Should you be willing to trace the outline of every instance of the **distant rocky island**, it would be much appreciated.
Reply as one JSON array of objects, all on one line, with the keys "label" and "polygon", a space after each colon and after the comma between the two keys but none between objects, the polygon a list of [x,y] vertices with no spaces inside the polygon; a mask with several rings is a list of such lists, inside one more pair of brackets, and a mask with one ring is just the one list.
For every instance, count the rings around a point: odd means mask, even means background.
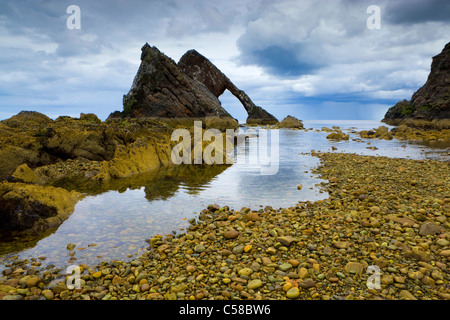
[{"label": "distant rocky island", "polygon": [[278,123],[277,119],[262,108],[255,105],[245,92],[237,88],[226,75],[221,72],[214,64],[195,50],[190,50],[183,55],[178,64],[155,47],[151,47],[147,42],[142,48],[141,63],[130,90],[123,98],[123,111],[117,111],[111,114],[109,119],[130,117],[135,118],[153,117],[160,118],[198,118],[216,116],[222,118],[233,118],[223,107],[218,98],[228,89],[242,104],[248,114],[247,124],[254,124],[265,125]]},{"label": "distant rocky island", "polygon": [[382,121],[390,125],[408,124],[413,126],[426,127],[450,128],[450,43],[447,43],[441,53],[433,57],[431,68],[428,78],[424,86],[415,92],[409,101],[405,100],[399,102],[388,110]]}]

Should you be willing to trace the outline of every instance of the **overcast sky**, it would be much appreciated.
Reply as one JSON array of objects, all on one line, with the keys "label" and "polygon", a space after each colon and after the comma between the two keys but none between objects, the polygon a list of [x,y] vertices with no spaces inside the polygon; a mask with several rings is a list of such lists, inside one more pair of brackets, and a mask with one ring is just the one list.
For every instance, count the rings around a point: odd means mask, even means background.
[{"label": "overcast sky", "polygon": [[[436,0],[359,1],[353,0],[283,0],[279,1],[259,0],[174,0],[170,1],[146,0],[110,0],[100,1],[78,0],[0,0],[0,119],[5,119],[23,110],[35,110],[54,118],[60,115],[78,116],[82,112],[93,112],[104,120],[111,112],[122,109],[122,98],[129,90],[140,63],[140,49],[147,42],[177,61],[188,49],[195,49],[208,58],[257,104],[281,119],[290,114],[303,119],[381,119],[388,108],[400,100],[409,99],[414,92],[425,83],[429,72],[432,56],[437,55],[450,40],[450,0]],[[232,115],[241,120],[246,118],[245,110],[231,94],[226,93],[220,99],[223,105]],[[81,11],[81,30],[67,29],[68,5],[78,5]],[[374,12],[367,13],[368,5],[377,5],[380,9],[380,29],[368,29],[367,24]]]}]

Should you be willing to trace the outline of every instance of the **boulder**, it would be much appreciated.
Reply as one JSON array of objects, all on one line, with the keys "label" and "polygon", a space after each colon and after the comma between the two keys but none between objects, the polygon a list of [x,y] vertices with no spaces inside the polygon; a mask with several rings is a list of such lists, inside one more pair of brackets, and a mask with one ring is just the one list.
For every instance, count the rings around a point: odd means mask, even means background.
[{"label": "boulder", "polygon": [[295,117],[288,115],[288,116],[284,118],[281,122],[276,125],[275,128],[285,128],[300,129],[304,129],[303,122]]},{"label": "boulder", "polygon": [[66,219],[73,212],[75,205],[82,196],[77,192],[49,186],[45,186],[31,185],[23,183],[16,183],[4,182],[0,184],[0,229],[10,231],[16,230],[17,231],[29,230],[34,231],[40,231],[45,230],[50,227],[56,227]]},{"label": "boulder", "polygon": [[422,236],[433,235],[441,233],[445,230],[445,228],[436,224],[437,223],[429,222],[424,222],[421,226],[419,230],[419,234]]},{"label": "boulder", "polygon": [[333,132],[326,136],[327,139],[334,140],[349,140],[349,135],[339,130],[335,130],[337,131]]}]

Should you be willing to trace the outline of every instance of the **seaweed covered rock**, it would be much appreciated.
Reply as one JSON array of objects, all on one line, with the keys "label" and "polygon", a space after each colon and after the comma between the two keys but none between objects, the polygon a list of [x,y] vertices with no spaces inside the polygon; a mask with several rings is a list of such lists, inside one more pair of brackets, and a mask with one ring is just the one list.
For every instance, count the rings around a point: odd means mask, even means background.
[{"label": "seaweed covered rock", "polygon": [[159,167],[169,165],[170,161],[171,148],[170,144],[156,141],[144,138],[140,138],[128,146],[120,145],[116,150],[113,159],[103,162],[99,172],[95,177],[96,180],[101,181],[108,181],[112,179],[124,178],[141,173],[150,171]]},{"label": "seaweed covered rock", "polygon": [[399,102],[388,110],[384,117],[383,122],[394,125],[402,123],[414,125],[414,122],[404,122],[404,120],[423,120],[430,121],[435,120],[444,121],[442,120],[450,121],[450,42],[444,48],[441,53],[433,57],[431,68],[428,78],[424,86],[422,87],[413,94],[410,101],[404,100]]},{"label": "seaweed covered rock", "polygon": [[[441,141],[450,141],[450,129],[441,128],[437,128],[429,129],[428,127],[425,129],[418,128],[413,125],[400,124],[398,127],[395,127],[390,130],[385,126],[381,126],[375,129],[369,130],[364,130],[357,133],[362,137],[360,138],[371,139],[382,139],[389,140],[394,139],[416,141],[428,141],[432,142]],[[417,124],[417,120],[413,123]]]},{"label": "seaweed covered rock", "polygon": [[[86,167],[95,162],[108,161],[114,158],[117,146],[122,145],[126,146],[135,142],[140,137],[148,136],[169,141],[171,128],[166,124],[156,121],[133,121],[101,122],[95,114],[82,114],[77,118],[62,116],[54,120],[36,112],[22,113],[0,122],[0,179],[15,178],[21,181],[29,181],[35,183],[48,173],[43,170],[35,171],[44,166],[53,166],[60,163],[80,165],[83,161]],[[67,171],[63,166],[59,166],[56,171]],[[40,175],[39,179],[30,175]],[[55,176],[54,172],[50,175]]]},{"label": "seaweed covered rock", "polygon": [[4,182],[0,184],[0,229],[10,231],[21,231],[25,230],[40,231],[57,226],[65,220],[73,212],[75,205],[82,195],[74,191],[70,192],[61,188],[56,188],[49,186],[41,186],[22,183],[14,183]]},{"label": "seaweed covered rock", "polygon": [[41,177],[32,169],[25,163],[17,167],[12,176],[14,178],[18,180],[19,181],[32,184],[41,184],[44,182],[42,177]]},{"label": "seaweed covered rock", "polygon": [[300,129],[304,129],[303,122],[295,117],[288,115],[288,116],[284,118],[281,122],[276,125],[275,128],[285,128]]},{"label": "seaweed covered rock", "polygon": [[11,117],[11,118],[0,121],[0,179],[10,176],[20,164],[26,163],[32,166],[43,165],[51,163],[50,156],[41,150],[41,146],[39,142],[39,135],[47,132],[47,127],[53,123],[53,120],[43,114],[32,111],[23,111],[18,114]]},{"label": "seaweed covered rock", "polygon": [[332,140],[349,140],[349,135],[345,133],[338,129],[334,129],[333,132],[332,132],[326,136],[327,139]]},{"label": "seaweed covered rock", "polygon": [[389,140],[393,139],[393,135],[386,126],[380,126],[379,127],[373,130],[364,130],[360,132],[359,133],[362,139],[363,138],[375,138]]},{"label": "seaweed covered rock", "polygon": [[60,160],[75,159],[82,159],[88,161],[101,161],[111,159],[114,155],[117,133],[107,125],[102,125],[98,117],[92,114],[81,114],[79,118],[63,117],[53,120],[38,112],[23,111],[16,115],[0,122],[0,143],[2,147],[0,151],[0,179],[12,175],[19,166],[25,163],[31,168],[52,164]]},{"label": "seaweed covered rock", "polygon": [[3,124],[9,127],[16,128],[27,126],[46,125],[52,122],[53,120],[47,116],[41,113],[34,111],[21,111],[20,113],[2,121]]},{"label": "seaweed covered rock", "polygon": [[55,122],[62,121],[54,126],[48,128],[46,134],[40,136],[41,150],[49,154],[50,156],[65,160],[68,159],[84,159],[92,161],[100,161],[112,159],[115,149],[116,141],[115,143],[116,134],[113,129],[107,126],[100,126],[91,120],[87,121],[72,121],[67,119],[55,120]]}]

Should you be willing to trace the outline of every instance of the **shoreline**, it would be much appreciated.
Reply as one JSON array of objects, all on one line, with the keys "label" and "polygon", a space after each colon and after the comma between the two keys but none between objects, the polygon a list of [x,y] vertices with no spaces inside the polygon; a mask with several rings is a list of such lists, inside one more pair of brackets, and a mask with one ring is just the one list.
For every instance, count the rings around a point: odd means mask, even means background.
[{"label": "shoreline", "polygon": [[[331,196],[323,201],[300,203],[294,207],[277,210],[267,207],[258,211],[244,208],[238,211],[212,205],[202,211],[198,220],[182,234],[175,236],[155,237],[150,240],[151,250],[129,262],[103,262],[95,266],[81,265],[82,289],[68,290],[63,277],[61,282],[54,280],[64,275],[54,270],[39,270],[40,260],[32,261],[29,267],[18,262],[7,269],[6,276],[0,277],[0,297],[8,299],[158,299],[186,299],[190,300],[209,299],[303,299],[450,299],[449,280],[450,199],[448,163],[430,160],[424,161],[334,153],[316,153],[322,164],[314,171],[329,182],[324,186]],[[368,289],[368,266],[380,267],[380,290]]]}]

